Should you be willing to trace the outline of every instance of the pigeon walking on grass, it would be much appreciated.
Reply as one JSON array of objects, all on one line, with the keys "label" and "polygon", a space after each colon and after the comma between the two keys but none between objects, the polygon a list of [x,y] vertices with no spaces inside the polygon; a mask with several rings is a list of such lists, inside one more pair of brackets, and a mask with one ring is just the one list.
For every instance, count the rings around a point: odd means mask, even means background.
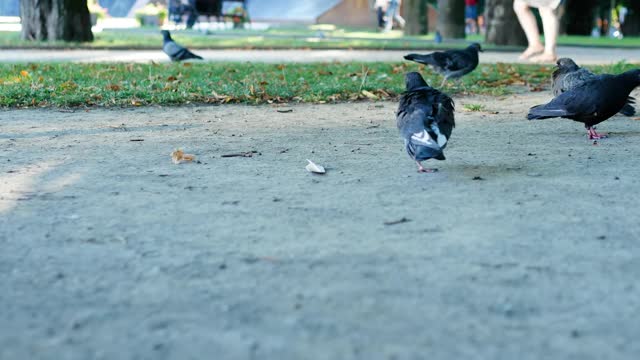
[{"label": "pigeon walking on grass", "polygon": [[402,94],[397,112],[397,126],[404,141],[406,150],[410,157],[418,163],[418,172],[434,172],[438,169],[425,169],[420,162],[429,159],[446,160],[443,151],[455,125],[454,118],[454,102],[449,96],[429,86],[418,72],[410,72],[405,75],[406,92]]},{"label": "pigeon walking on grass", "polygon": [[444,77],[441,88],[449,78],[459,78],[473,71],[479,64],[478,52],[483,52],[479,43],[474,43],[462,50],[451,50],[423,55],[417,54],[408,54],[403,58],[419,63],[429,65],[437,72],[445,76]]},{"label": "pigeon walking on grass", "polygon": [[595,131],[594,126],[618,113],[627,103],[629,95],[634,88],[640,85],[640,69],[634,69],[618,75],[602,75],[598,76],[562,93],[548,103],[532,107],[527,116],[528,120],[561,117],[584,123],[588,133],[589,139],[599,139],[607,136],[599,134]]},{"label": "pigeon walking on grass", "polygon": [[[571,58],[562,58],[557,61],[557,69],[553,72],[552,79],[552,88],[554,96],[557,96],[566,91],[576,87],[587,81],[597,78],[604,75],[597,75],[584,68],[579,67]],[[627,102],[620,112],[622,115],[629,116],[635,116],[635,109],[633,105],[636,100],[632,97],[628,97]]]},{"label": "pigeon walking on grass", "polygon": [[163,40],[163,51],[170,57],[172,61],[181,61],[191,59],[198,59],[202,60],[202,57],[198,56],[187,49],[176,43],[171,37],[170,32],[166,30],[162,30]]}]

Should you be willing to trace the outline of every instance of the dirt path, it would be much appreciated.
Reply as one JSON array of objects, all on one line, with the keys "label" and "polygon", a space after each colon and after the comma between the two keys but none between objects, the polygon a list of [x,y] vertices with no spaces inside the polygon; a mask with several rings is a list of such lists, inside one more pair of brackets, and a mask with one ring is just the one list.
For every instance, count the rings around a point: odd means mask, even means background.
[{"label": "dirt path", "polygon": [[[206,61],[218,62],[223,61],[244,61],[273,63],[290,62],[304,63],[311,62],[352,61],[401,61],[406,53],[421,51],[391,50],[380,51],[360,50],[199,50],[193,51],[204,57]],[[30,50],[11,49],[0,51],[0,62],[26,62],[49,61],[84,62],[168,62],[167,56],[160,51],[143,50]],[[640,62],[640,49],[618,49],[571,47],[566,46],[558,49],[559,56],[570,56],[580,64],[612,64],[623,60],[634,63]],[[486,51],[479,56],[482,63],[510,62],[517,63],[522,61],[518,60],[519,52],[498,52]]]},{"label": "dirt path", "polygon": [[[205,353],[223,359],[637,359],[640,307],[640,221],[640,121],[618,117],[598,127],[613,136],[594,147],[579,124],[563,120],[527,122],[523,110],[548,98],[544,93],[496,100],[481,98],[457,98],[458,124],[438,174],[418,174],[403,150],[393,122],[394,103],[372,103],[292,106],[292,113],[281,113],[268,106],[235,106],[76,111],[71,113],[48,110],[4,111],[0,113],[0,348],[0,359],[198,359]],[[173,165],[168,154],[177,146],[197,155],[201,163]],[[315,177],[304,170],[307,157],[327,167],[328,174]],[[488,112],[462,112],[464,103],[484,104]],[[256,150],[252,157],[221,157],[226,154]],[[411,221],[385,226],[404,217]]]}]

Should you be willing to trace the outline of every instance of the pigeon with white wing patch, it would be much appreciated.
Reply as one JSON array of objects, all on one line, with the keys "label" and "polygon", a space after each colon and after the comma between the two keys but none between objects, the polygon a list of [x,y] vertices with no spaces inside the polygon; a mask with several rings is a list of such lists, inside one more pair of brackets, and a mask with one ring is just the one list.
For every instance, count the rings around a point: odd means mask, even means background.
[{"label": "pigeon with white wing patch", "polygon": [[404,141],[406,150],[410,157],[418,163],[418,172],[433,172],[437,169],[427,169],[422,166],[421,162],[429,159],[446,160],[443,151],[455,126],[454,115],[454,102],[449,96],[429,86],[418,72],[410,72],[405,75],[406,92],[402,94],[397,112],[397,126]]}]

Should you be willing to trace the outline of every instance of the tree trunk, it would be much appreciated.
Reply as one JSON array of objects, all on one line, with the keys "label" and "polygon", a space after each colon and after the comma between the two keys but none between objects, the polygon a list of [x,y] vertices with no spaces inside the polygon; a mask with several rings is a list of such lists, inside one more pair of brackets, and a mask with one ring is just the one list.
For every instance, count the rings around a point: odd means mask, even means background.
[{"label": "tree trunk", "polygon": [[625,20],[622,27],[622,32],[624,36],[636,36],[640,35],[640,1],[634,0],[636,1],[628,1],[627,4],[628,12],[625,17]]},{"label": "tree trunk", "polygon": [[405,34],[408,35],[423,35],[428,33],[428,0],[405,0],[404,6],[405,6],[406,21]]},{"label": "tree trunk", "polygon": [[93,40],[90,17],[86,1],[80,0],[21,0],[20,6],[22,29],[22,38],[26,40],[34,40],[43,41],[45,40],[54,41],[58,40],[84,42]]},{"label": "tree trunk", "polygon": [[465,38],[465,2],[461,0],[451,1],[453,0],[438,0],[438,23],[437,28],[443,38]]},{"label": "tree trunk", "polygon": [[565,9],[563,18],[561,22],[561,33],[565,33],[571,35],[590,35],[594,24],[595,11],[599,0],[567,0],[564,5]]},{"label": "tree trunk", "polygon": [[513,7],[513,0],[487,0],[486,5],[487,30],[486,31],[486,42],[490,44],[500,45],[523,46],[527,45],[526,37],[514,12]]}]

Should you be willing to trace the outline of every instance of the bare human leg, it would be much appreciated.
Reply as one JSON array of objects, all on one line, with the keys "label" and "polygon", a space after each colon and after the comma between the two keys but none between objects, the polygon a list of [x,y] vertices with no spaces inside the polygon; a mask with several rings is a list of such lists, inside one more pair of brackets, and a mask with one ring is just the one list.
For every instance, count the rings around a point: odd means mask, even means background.
[{"label": "bare human leg", "polygon": [[544,37],[545,43],[544,52],[540,55],[532,59],[532,61],[540,63],[553,62],[557,61],[556,47],[559,28],[559,21],[554,9],[547,7],[540,7],[539,10],[543,23]]},{"label": "bare human leg", "polygon": [[522,60],[527,59],[536,54],[544,51],[544,47],[540,41],[540,35],[534,15],[528,5],[522,0],[515,0],[513,4],[513,8],[525,33],[529,44],[527,48],[519,57]]}]

